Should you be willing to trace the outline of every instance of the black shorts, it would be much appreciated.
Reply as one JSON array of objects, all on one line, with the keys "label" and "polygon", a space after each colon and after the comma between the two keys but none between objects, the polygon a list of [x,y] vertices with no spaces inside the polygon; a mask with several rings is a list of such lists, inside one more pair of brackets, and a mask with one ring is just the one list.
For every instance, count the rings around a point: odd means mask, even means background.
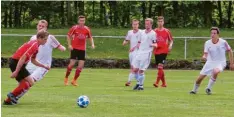
[{"label": "black shorts", "polygon": [[155,57],[155,62],[157,66],[159,63],[164,64],[167,56],[167,54],[156,54]]},{"label": "black shorts", "polygon": [[86,52],[84,50],[80,50],[75,49],[71,50],[70,57],[70,59],[81,60],[85,60],[85,56]]},{"label": "black shorts", "polygon": [[[29,76],[30,76],[30,74],[26,68],[26,64],[23,64],[23,65],[20,70],[16,78],[17,81],[19,82],[25,78]],[[18,60],[14,59],[13,60],[11,57],[9,66],[12,72],[14,72],[16,69],[18,62]]]}]

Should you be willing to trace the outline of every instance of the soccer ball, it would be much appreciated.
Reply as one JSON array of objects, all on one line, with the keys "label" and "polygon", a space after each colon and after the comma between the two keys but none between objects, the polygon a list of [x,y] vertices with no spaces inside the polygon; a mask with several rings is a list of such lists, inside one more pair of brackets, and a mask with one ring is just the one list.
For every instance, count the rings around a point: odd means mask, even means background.
[{"label": "soccer ball", "polygon": [[82,108],[85,108],[89,105],[90,101],[88,97],[84,95],[80,96],[79,96],[77,100],[77,105]]}]

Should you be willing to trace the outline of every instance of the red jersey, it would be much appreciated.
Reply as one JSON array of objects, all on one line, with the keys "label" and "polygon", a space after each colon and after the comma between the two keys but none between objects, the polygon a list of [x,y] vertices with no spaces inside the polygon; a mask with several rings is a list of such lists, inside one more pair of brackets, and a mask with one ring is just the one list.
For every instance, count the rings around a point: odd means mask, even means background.
[{"label": "red jersey", "polygon": [[160,31],[157,27],[155,30],[155,31],[157,35],[157,41],[158,47],[154,49],[154,54],[167,54],[169,52],[168,47],[169,47],[168,42],[169,41],[173,40],[172,36],[169,30],[165,28],[164,28],[161,30]]},{"label": "red jersey", "polygon": [[91,38],[92,36],[90,30],[87,26],[81,27],[78,25],[73,26],[70,30],[69,29],[68,36],[72,37],[72,39],[71,44],[74,49],[82,50],[86,50],[86,40],[87,38]]},{"label": "red jersey", "polygon": [[16,52],[13,54],[12,58],[18,60],[25,54],[27,56],[25,62],[25,64],[28,63],[31,57],[35,58],[38,51],[39,45],[37,41],[38,40],[30,40],[32,41],[28,41],[28,42],[23,44],[22,46],[18,48]]}]

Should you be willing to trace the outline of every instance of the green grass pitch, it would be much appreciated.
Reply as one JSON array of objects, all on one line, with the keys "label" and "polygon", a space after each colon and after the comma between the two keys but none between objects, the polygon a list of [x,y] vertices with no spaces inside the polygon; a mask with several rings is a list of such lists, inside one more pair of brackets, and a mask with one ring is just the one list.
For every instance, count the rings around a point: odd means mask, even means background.
[{"label": "green grass pitch", "polygon": [[[30,90],[20,101],[18,105],[10,106],[2,105],[2,117],[234,117],[234,105],[233,101],[234,93],[234,72],[228,71],[222,72],[213,88],[213,95],[206,95],[204,90],[209,80],[205,79],[201,86],[197,95],[190,95],[188,92],[192,89],[194,80],[199,73],[199,71],[188,70],[184,71],[180,70],[166,70],[166,77],[168,84],[168,88],[154,88],[152,85],[155,80],[156,70],[150,70],[146,71],[145,90],[143,91],[132,91],[132,87],[125,87],[124,84],[127,79],[129,70],[127,69],[92,69],[86,68],[82,73],[79,80],[79,87],[67,86],[63,86],[63,78],[65,69],[52,69],[43,80],[37,83]],[[1,84],[2,89],[1,94],[1,102],[6,98],[6,94],[14,88],[15,88],[17,84],[15,80],[9,78],[11,70],[3,68],[1,72]],[[88,108],[79,108],[76,103],[76,98],[81,95],[87,95],[90,99],[91,102]],[[74,74],[74,69],[71,76],[71,78]]]}]

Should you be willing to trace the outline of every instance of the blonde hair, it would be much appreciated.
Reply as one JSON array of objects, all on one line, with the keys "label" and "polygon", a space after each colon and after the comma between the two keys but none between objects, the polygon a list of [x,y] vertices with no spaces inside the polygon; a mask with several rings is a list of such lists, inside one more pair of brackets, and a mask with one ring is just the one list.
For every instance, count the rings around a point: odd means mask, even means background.
[{"label": "blonde hair", "polygon": [[134,20],[133,18],[132,23],[135,22],[139,23],[139,20],[135,19]]},{"label": "blonde hair", "polygon": [[153,24],[153,19],[151,18],[146,18],[145,21],[150,21],[151,24]]},{"label": "blonde hair", "polygon": [[46,28],[48,26],[48,22],[45,20],[39,20],[39,24],[40,22],[46,24]]}]

